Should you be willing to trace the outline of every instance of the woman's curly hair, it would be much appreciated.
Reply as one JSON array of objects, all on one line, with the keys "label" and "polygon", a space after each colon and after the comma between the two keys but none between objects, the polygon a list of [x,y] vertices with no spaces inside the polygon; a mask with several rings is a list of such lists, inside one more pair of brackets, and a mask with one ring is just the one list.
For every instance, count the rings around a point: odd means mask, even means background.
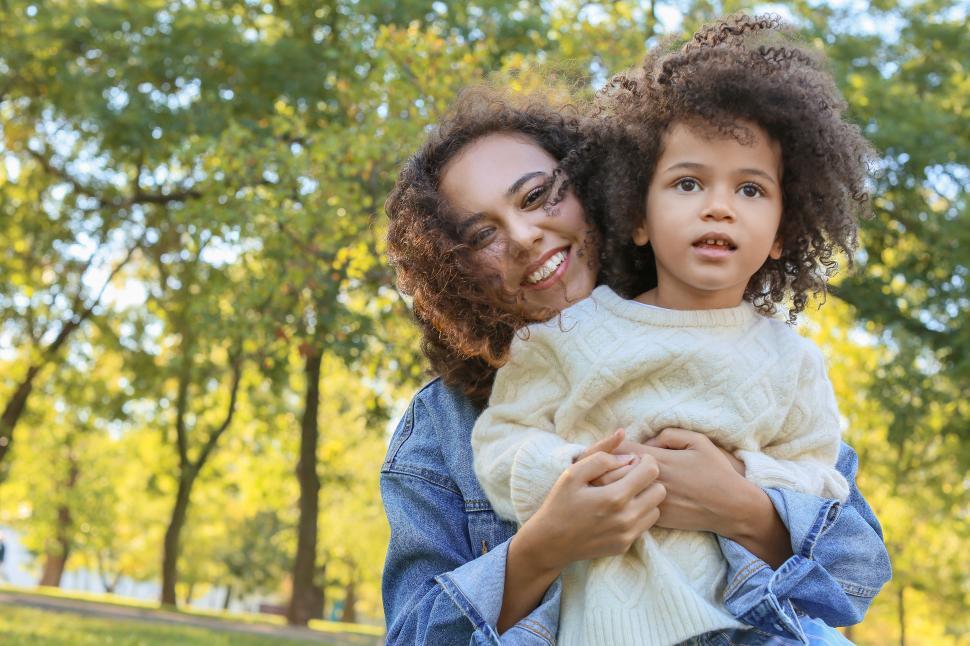
[{"label": "woman's curly hair", "polygon": [[781,145],[783,213],[779,229],[784,251],[778,260],[769,259],[750,280],[743,297],[767,315],[776,312],[776,306],[790,297],[789,320],[793,322],[806,305],[810,293],[824,293],[826,280],[837,270],[836,255],[844,251],[849,261],[857,243],[857,218],[868,214],[867,175],[874,153],[858,127],[843,120],[846,106],[821,56],[797,44],[788,28],[777,17],[736,15],[702,28],[678,50],[661,47],[649,52],[640,68],[614,76],[597,96],[588,142],[574,166],[564,170],[571,176],[584,177],[591,197],[587,210],[604,234],[601,250],[602,280],[629,298],[657,285],[652,249],[633,245],[632,232],[645,215],[646,194],[670,126],[679,122],[716,136],[731,137],[743,144],[751,141],[753,134],[743,123],[756,123]]},{"label": "woman's curly hair", "polygon": [[[515,102],[491,89],[479,88],[463,91],[445,118],[431,134],[421,149],[404,163],[395,186],[384,204],[390,222],[387,236],[389,262],[396,271],[398,289],[412,297],[413,312],[422,333],[422,350],[430,362],[432,371],[450,385],[459,387],[471,400],[482,406],[487,400],[497,368],[503,364],[516,330],[544,316],[526,314],[515,295],[504,290],[501,279],[474,257],[472,248],[460,237],[457,217],[439,191],[442,170],[467,145],[486,135],[498,133],[518,134],[531,139],[558,161],[574,155],[581,137],[580,120],[533,98]],[[557,192],[552,201],[562,197],[567,183],[557,167],[554,177]]]}]

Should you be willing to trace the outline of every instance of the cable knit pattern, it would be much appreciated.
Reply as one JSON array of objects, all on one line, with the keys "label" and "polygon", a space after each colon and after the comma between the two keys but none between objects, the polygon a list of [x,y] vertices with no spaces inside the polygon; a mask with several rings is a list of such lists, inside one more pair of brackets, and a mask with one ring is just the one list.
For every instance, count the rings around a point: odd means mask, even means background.
[{"label": "cable knit pattern", "polygon": [[[479,417],[472,435],[476,474],[499,516],[523,522],[534,514],[561,473],[584,448],[622,426],[632,440],[643,441],[671,426],[704,433],[745,461],[747,478],[764,487],[781,487],[844,500],[848,493],[847,483],[834,467],[839,450],[840,426],[834,395],[820,351],[782,322],[762,316],[748,303],[729,309],[689,311],[667,310],[625,300],[603,285],[589,297],[547,323],[533,325],[513,341],[508,364],[497,373],[489,408]],[[709,631],[742,626],[722,606],[726,567],[713,534],[653,528],[624,555],[573,564],[565,571],[559,644],[672,644]]]}]

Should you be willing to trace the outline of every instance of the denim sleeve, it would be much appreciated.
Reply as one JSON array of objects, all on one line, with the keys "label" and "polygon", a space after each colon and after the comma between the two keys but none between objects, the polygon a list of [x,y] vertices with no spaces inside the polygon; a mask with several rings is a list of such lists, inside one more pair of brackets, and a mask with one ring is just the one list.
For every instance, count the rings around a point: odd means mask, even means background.
[{"label": "denim sleeve", "polygon": [[387,629],[386,644],[476,644],[528,645],[549,646],[555,643],[559,614],[560,583],[553,584],[538,607],[528,616],[500,636],[495,628],[502,602],[508,541],[496,546],[481,556],[472,553],[465,533],[462,498],[457,494],[412,474],[385,472],[381,478],[381,487],[391,531],[382,587]]},{"label": "denim sleeve", "polygon": [[856,486],[857,456],[852,448],[842,443],[837,468],[849,484],[849,497],[845,503],[787,490],[773,489],[765,490],[790,533],[793,556],[775,570],[735,542],[719,537],[722,550],[729,563],[728,586],[725,593],[727,607],[740,620],[762,630],[802,641],[806,638],[796,616],[796,611],[818,618],[832,626],[852,625],[861,621],[874,597],[891,576],[891,566],[879,523]]}]

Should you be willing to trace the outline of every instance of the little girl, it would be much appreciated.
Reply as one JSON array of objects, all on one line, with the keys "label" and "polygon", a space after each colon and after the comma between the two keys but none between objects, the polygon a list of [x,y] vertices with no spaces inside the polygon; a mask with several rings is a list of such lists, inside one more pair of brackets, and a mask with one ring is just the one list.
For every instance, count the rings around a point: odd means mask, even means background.
[{"label": "little girl", "polygon": [[[498,515],[523,522],[538,509],[555,481],[586,448],[622,426],[636,442],[644,442],[669,426],[705,433],[744,462],[747,478],[763,487],[782,487],[843,500],[848,485],[834,467],[840,440],[839,415],[820,351],[770,314],[788,298],[791,322],[834,269],[833,253],[855,248],[857,215],[865,209],[865,180],[870,149],[858,129],[842,120],[844,105],[821,60],[787,41],[776,19],[737,17],[701,30],[678,53],[650,53],[640,71],[615,78],[601,95],[599,117],[591,126],[590,143],[568,171],[593,195],[605,196],[592,213],[603,234],[603,285],[550,323],[533,325],[513,343],[508,364],[498,372],[488,409],[480,416],[473,433],[476,472]],[[696,637],[711,639],[745,627],[723,607],[726,568],[716,538],[712,533],[654,528],[625,555],[578,563],[564,572],[559,644],[672,644]],[[554,256],[536,259],[536,276],[553,271]]]}]

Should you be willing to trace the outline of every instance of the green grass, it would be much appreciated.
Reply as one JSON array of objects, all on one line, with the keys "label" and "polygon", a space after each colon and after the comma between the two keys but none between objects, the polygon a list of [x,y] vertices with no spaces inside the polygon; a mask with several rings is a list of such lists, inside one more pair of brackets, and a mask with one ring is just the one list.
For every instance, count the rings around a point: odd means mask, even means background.
[{"label": "green grass", "polygon": [[[44,597],[131,608],[159,610],[161,606],[157,602],[141,600],[110,594],[75,591],[49,587],[26,588],[0,583],[0,592],[6,592]],[[260,624],[279,626],[286,625],[285,618],[278,615],[247,613],[231,613],[219,611],[188,608],[164,609],[191,616],[196,616],[239,623]],[[308,628],[325,633],[341,633],[374,636],[381,636],[384,632],[383,627],[360,624],[355,624],[318,620],[310,620]]]},{"label": "green grass", "polygon": [[67,612],[52,612],[15,606],[5,605],[0,607],[0,634],[4,645],[32,645],[36,644],[73,646],[77,645],[160,646],[221,646],[254,646],[268,644],[311,644],[319,646],[321,642],[289,639],[283,640],[278,637],[249,635],[239,633],[208,630],[196,627],[173,626],[148,622],[94,618]]}]

